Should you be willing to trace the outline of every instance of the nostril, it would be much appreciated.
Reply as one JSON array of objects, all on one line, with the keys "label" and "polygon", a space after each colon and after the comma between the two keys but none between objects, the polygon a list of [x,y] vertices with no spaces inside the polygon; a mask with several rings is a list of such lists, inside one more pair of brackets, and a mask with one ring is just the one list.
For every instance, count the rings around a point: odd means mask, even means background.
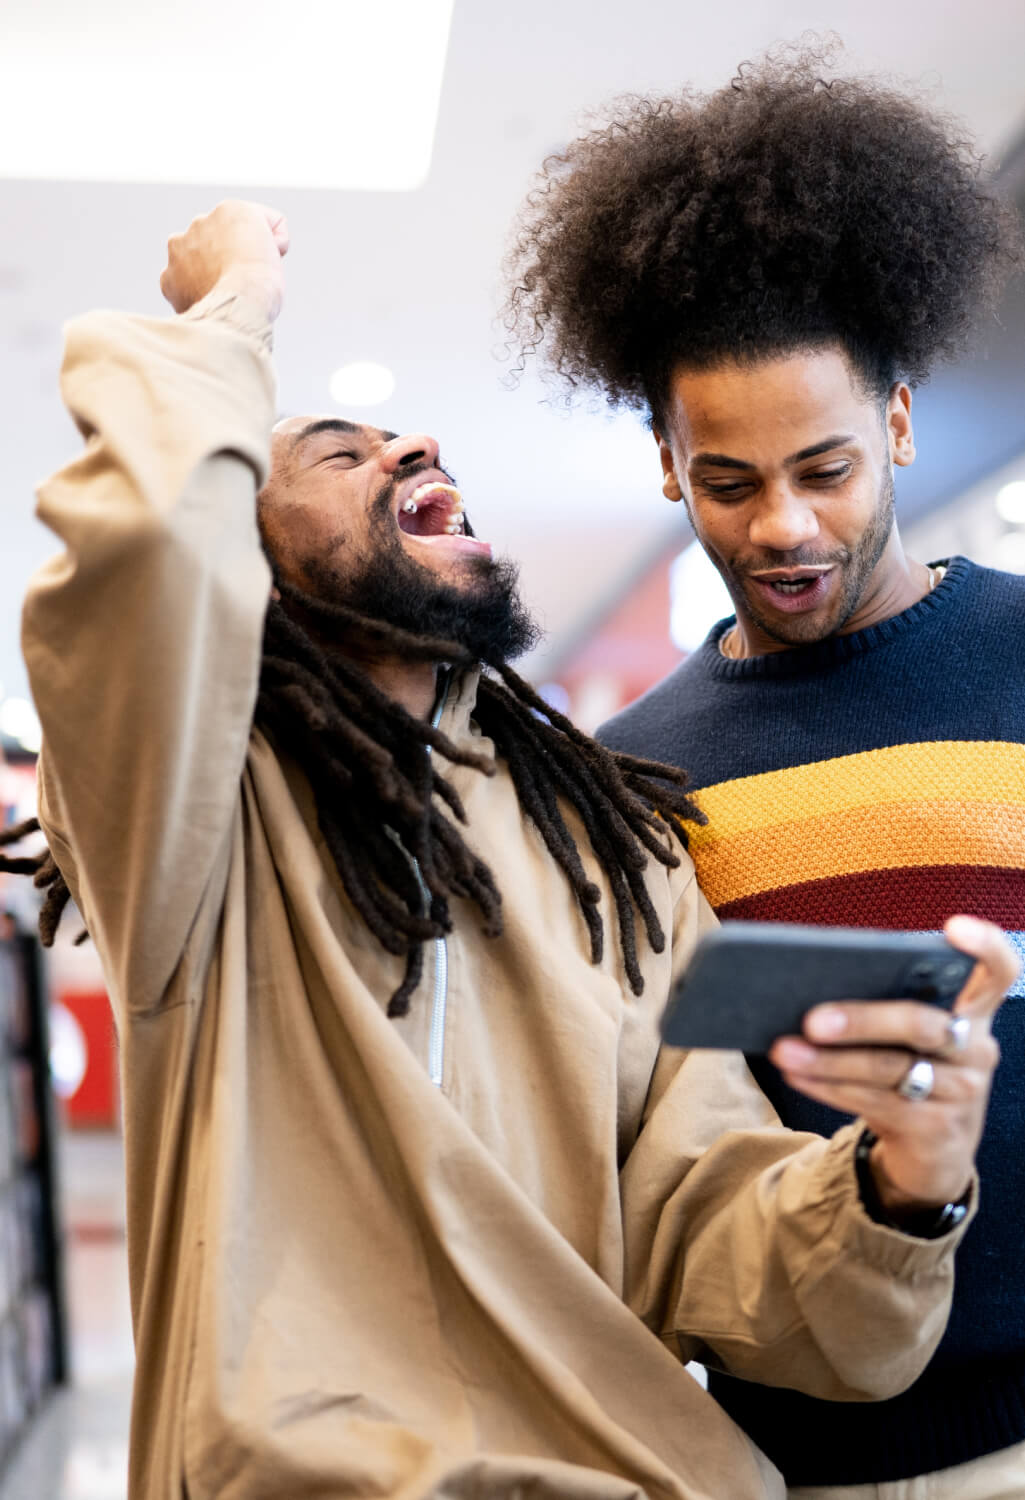
[{"label": "nostril", "polygon": [[399,461],[399,467],[402,468],[415,464],[421,463],[426,459],[426,454],[424,450],[418,450],[403,454]]}]

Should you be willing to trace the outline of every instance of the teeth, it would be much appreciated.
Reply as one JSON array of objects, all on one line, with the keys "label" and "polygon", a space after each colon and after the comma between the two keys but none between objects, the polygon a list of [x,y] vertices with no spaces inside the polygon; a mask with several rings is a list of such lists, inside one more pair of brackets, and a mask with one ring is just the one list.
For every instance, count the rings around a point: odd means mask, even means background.
[{"label": "teeth", "polygon": [[[443,521],[442,534],[455,535],[465,535],[463,501],[460,493],[454,486],[432,481],[421,485],[401,504],[401,511],[411,515],[415,515],[424,503],[439,504],[443,498],[447,498],[448,502]],[[437,519],[441,521],[443,516],[439,515]]]},{"label": "teeth", "polygon": [[455,487],[437,482],[428,482],[416,488],[410,497],[411,501],[419,503],[429,495],[439,493],[448,494],[451,498],[452,504],[461,506],[462,500],[460,493]]}]

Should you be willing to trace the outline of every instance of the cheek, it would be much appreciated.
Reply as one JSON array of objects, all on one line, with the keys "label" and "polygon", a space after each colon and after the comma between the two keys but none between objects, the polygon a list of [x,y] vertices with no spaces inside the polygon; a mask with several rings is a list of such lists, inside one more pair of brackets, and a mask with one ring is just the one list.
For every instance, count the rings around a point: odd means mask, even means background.
[{"label": "cheek", "polygon": [[338,526],[337,516],[328,517],[320,513],[295,506],[285,508],[265,519],[264,530],[265,541],[278,567],[285,577],[299,582],[308,563],[314,560],[322,562],[350,543],[349,531]]},{"label": "cheek", "polygon": [[694,505],[692,501],[688,506],[688,514],[698,540],[707,552],[727,560],[746,544],[746,523],[739,509],[727,512],[715,512],[701,505]]}]

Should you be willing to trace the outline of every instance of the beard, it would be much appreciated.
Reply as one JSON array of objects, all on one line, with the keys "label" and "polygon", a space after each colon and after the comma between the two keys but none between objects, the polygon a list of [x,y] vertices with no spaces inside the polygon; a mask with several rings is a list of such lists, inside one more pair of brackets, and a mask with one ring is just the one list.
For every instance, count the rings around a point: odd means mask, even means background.
[{"label": "beard", "polygon": [[[814,554],[801,548],[786,552],[767,552],[745,562],[745,573],[724,569],[724,579],[736,603],[738,595],[744,611],[765,635],[786,647],[809,645],[839,633],[850,620],[862,602],[872,575],[884,552],[893,527],[895,508],[895,492],[892,472],[886,470],[872,521],[852,548],[839,548],[828,554]],[[768,617],[757,602],[753,602],[742,585],[746,570],[809,567],[826,564],[837,565],[841,580],[840,599],[829,619]]]},{"label": "beard", "polygon": [[340,606],[368,619],[421,638],[454,643],[479,661],[496,667],[515,660],[536,644],[542,633],[518,595],[518,566],[507,560],[473,556],[460,563],[462,582],[448,581],[412,558],[404,547],[392,513],[393,483],[380,489],[370,510],[371,533],[375,538],[373,549],[354,561],[346,559],[344,566],[335,558],[346,542],[341,541],[331,556],[305,559],[302,570],[312,598],[328,607]]}]

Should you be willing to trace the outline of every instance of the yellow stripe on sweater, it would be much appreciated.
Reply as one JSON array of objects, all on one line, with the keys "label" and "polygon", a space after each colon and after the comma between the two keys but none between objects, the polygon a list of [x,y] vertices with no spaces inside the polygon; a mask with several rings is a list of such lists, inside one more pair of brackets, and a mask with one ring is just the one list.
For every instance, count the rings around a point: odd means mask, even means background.
[{"label": "yellow stripe on sweater", "polygon": [[710,819],[707,828],[688,829],[692,847],[735,833],[825,816],[847,810],[918,800],[1025,804],[1025,745],[1005,742],[944,741],[894,746],[723,782],[698,791],[694,796]]},{"label": "yellow stripe on sweater", "polygon": [[767,890],[869,870],[931,865],[988,866],[1025,870],[1025,806],[961,798],[890,802],[887,806],[855,807],[722,835],[721,824],[695,830],[688,824],[689,842],[700,885],[713,907]]}]

